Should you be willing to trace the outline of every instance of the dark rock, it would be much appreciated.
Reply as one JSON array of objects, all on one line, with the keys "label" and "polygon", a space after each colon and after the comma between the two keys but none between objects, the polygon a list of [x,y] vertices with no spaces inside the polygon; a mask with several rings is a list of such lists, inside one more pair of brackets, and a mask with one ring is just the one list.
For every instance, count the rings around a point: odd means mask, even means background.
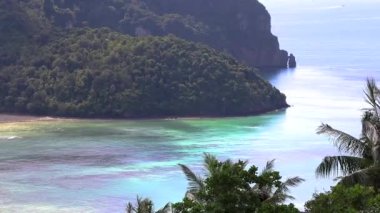
[{"label": "dark rock", "polygon": [[296,60],[294,55],[292,54],[290,54],[288,58],[288,67],[291,68],[295,68],[296,66]]}]

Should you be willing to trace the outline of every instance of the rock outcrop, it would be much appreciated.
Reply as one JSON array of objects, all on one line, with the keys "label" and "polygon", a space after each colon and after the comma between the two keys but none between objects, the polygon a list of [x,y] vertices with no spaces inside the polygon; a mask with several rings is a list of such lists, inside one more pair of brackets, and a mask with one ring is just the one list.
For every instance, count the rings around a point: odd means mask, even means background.
[{"label": "rock outcrop", "polygon": [[296,66],[296,60],[294,55],[292,54],[291,53],[288,59],[288,67],[291,68],[295,68]]},{"label": "rock outcrop", "polygon": [[161,36],[171,34],[187,40],[204,43],[212,47],[230,54],[242,62],[257,67],[287,67],[288,53],[280,49],[278,39],[271,32],[271,19],[270,15],[264,6],[256,0],[138,0],[121,0],[117,1],[109,0],[45,0],[44,8],[46,14],[55,24],[65,28],[89,26],[94,27],[107,27],[129,35],[138,36],[154,35]]}]

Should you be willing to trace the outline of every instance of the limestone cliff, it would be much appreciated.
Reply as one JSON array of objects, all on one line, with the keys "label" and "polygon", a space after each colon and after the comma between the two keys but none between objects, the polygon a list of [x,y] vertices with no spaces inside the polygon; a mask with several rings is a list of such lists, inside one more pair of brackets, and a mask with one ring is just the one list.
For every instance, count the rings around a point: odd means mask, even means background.
[{"label": "limestone cliff", "polygon": [[271,18],[265,7],[256,0],[117,0],[64,0],[45,0],[44,8],[46,14],[55,24],[65,28],[89,26],[94,27],[102,27],[106,26],[123,33],[135,36],[156,35],[160,36],[171,34],[189,40],[204,43],[219,50],[229,53],[244,63],[258,67],[287,67],[288,53],[280,49],[278,39],[271,32]]},{"label": "limestone cliff", "polygon": [[[233,54],[237,51],[246,51],[249,56],[255,44],[252,39],[244,40],[240,38],[242,29],[252,38],[269,27],[261,22],[257,22],[257,33],[250,33],[250,18],[240,17],[243,26],[232,28],[235,22],[227,23],[228,19],[221,20],[221,15],[191,14],[186,11],[190,5],[175,13],[163,10],[158,10],[160,6],[148,1],[106,0],[62,0],[56,1],[44,0],[0,0],[0,59],[0,113],[26,113],[30,114],[84,117],[137,117],[214,116],[250,115],[287,107],[286,96],[256,74],[256,69],[243,65],[229,55],[201,43],[206,43],[218,49]],[[228,9],[219,9],[224,15]],[[264,36],[263,41],[278,41],[270,40]],[[277,46],[268,44],[266,48]],[[133,37],[118,32],[134,35]],[[170,33],[178,36],[165,35]],[[196,43],[188,40],[201,41]]]}]

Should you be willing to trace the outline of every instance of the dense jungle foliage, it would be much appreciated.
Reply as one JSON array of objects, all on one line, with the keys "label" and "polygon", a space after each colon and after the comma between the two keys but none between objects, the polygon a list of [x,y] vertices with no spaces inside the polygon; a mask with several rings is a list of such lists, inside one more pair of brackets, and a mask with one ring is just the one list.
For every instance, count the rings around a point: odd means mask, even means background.
[{"label": "dense jungle foliage", "polygon": [[[182,20],[193,30],[200,33],[207,28],[188,16],[172,15],[157,16],[145,9],[147,4],[124,0],[95,2],[91,1],[8,0],[0,2],[0,51],[0,111],[11,112],[88,117],[93,116],[118,116],[126,117],[202,115],[214,116],[221,115],[242,115],[267,111],[287,106],[284,95],[257,76],[253,69],[239,64],[233,58],[202,45],[188,42],[172,36],[164,37],[130,37],[105,29],[77,28],[83,26],[118,28],[110,25],[114,20],[109,17],[108,10],[123,10],[130,18],[134,17],[138,20],[149,20],[163,23],[172,20]],[[134,25],[118,31],[124,31],[138,26]],[[172,29],[181,29],[173,24]],[[141,17],[138,12],[144,12]],[[163,35],[167,33],[157,33]]]},{"label": "dense jungle foliage", "polygon": [[[215,116],[252,114],[287,107],[285,96],[267,82],[257,76],[254,69],[240,64],[232,57],[203,45],[183,40],[172,35],[156,37],[148,36],[129,37],[108,28],[96,28],[103,26],[114,27],[104,22],[109,19],[103,7],[113,5],[121,10],[127,9],[125,4],[136,10],[143,8],[139,2],[135,8],[135,3],[126,0],[93,2],[94,1],[7,0],[0,3],[0,112],[7,112],[65,116],[98,117],[141,117],[176,116]],[[203,29],[203,24],[191,25],[195,20],[186,16],[170,15],[167,19],[190,21],[186,26],[192,25],[191,29]],[[151,20],[164,21],[157,16],[153,16]],[[134,17],[134,12],[125,13]],[[74,17],[73,22],[66,22]],[[180,29],[174,25],[172,29]],[[94,10],[97,4],[99,10]],[[95,28],[81,27],[90,26]]]},{"label": "dense jungle foliage", "polygon": [[376,213],[380,212],[380,194],[373,189],[375,188],[358,185],[347,187],[341,184],[338,184],[329,191],[324,193],[314,194],[313,199],[309,201],[305,204],[305,208],[307,212],[314,213],[354,213],[359,212]]},{"label": "dense jungle foliage", "polygon": [[294,199],[289,193],[290,188],[295,187],[302,183],[305,180],[297,176],[283,180],[279,172],[274,170],[274,160],[268,162],[260,173],[255,165],[248,166],[248,161],[240,161],[234,162],[229,159],[224,161],[220,161],[214,156],[209,154],[205,154],[204,159],[204,166],[205,176],[200,176],[193,172],[190,168],[185,165],[179,164],[188,182],[188,190],[182,201],[174,204],[169,203],[159,210],[155,212],[153,202],[148,198],[143,199],[138,196],[136,204],[130,202],[127,204],[126,213],[236,213],[297,213],[300,211],[292,204],[284,204],[285,201]]},{"label": "dense jungle foliage", "polygon": [[268,83],[257,76],[254,69],[241,65],[234,59],[200,44],[191,43],[172,36],[164,37],[147,37],[139,38],[126,36],[106,29],[80,29],[61,34],[47,44],[20,58],[17,64],[3,67],[0,73],[0,107],[1,111],[22,112],[37,114],[63,115],[70,116],[116,116],[121,117],[170,116],[188,115],[193,116],[205,115],[209,116],[251,114],[271,110],[286,106],[285,96]]},{"label": "dense jungle foliage", "polygon": [[47,16],[55,25],[65,28],[90,26],[88,27],[108,27],[120,32],[134,36],[154,35],[159,36],[171,34],[190,41],[202,42],[212,47],[229,53],[241,61],[254,66],[275,66],[286,67],[288,55],[286,51],[280,51],[277,37],[271,33],[270,15],[262,4],[255,0],[140,0],[44,0],[44,10]]}]

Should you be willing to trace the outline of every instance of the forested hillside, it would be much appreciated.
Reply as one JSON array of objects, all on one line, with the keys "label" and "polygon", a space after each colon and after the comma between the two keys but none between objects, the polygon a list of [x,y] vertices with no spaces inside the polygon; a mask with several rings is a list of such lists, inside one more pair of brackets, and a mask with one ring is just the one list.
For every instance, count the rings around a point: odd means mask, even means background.
[{"label": "forested hillside", "polygon": [[[116,31],[117,26],[112,26],[107,23],[107,10],[95,12],[91,9],[98,21],[93,20],[84,7],[92,8],[97,5],[101,8],[111,2],[114,6],[110,10],[126,9],[124,0],[95,2],[85,1],[57,1],[27,0],[19,1],[8,0],[0,2],[0,31],[0,112],[7,112],[86,117],[150,117],[173,116],[206,116],[247,115],[287,107],[285,96],[267,82],[258,77],[254,69],[241,64],[230,56],[206,45],[183,40],[174,35],[164,36],[128,36]],[[189,16],[169,15],[174,20],[181,20],[187,23],[196,34],[202,35],[207,26]],[[139,2],[129,2],[128,6],[140,11],[145,11]],[[167,15],[154,15],[151,20],[159,21]],[[150,11],[156,10],[160,6],[149,2]],[[173,26],[172,29],[180,30],[182,28]],[[64,5],[72,9],[62,9]],[[133,16],[133,11],[126,14]],[[101,28],[106,25],[111,28]],[[148,8],[148,1],[144,8]]]},{"label": "forested hillside", "polygon": [[146,35],[165,35],[172,34],[191,41],[199,41],[219,50],[226,51],[241,61],[253,66],[260,67],[266,66],[287,67],[288,52],[279,50],[278,40],[271,32],[270,16],[264,6],[256,0],[46,0],[44,8],[47,15],[56,25],[67,28],[88,26],[93,27],[109,27],[117,31],[131,35],[141,36]]}]

